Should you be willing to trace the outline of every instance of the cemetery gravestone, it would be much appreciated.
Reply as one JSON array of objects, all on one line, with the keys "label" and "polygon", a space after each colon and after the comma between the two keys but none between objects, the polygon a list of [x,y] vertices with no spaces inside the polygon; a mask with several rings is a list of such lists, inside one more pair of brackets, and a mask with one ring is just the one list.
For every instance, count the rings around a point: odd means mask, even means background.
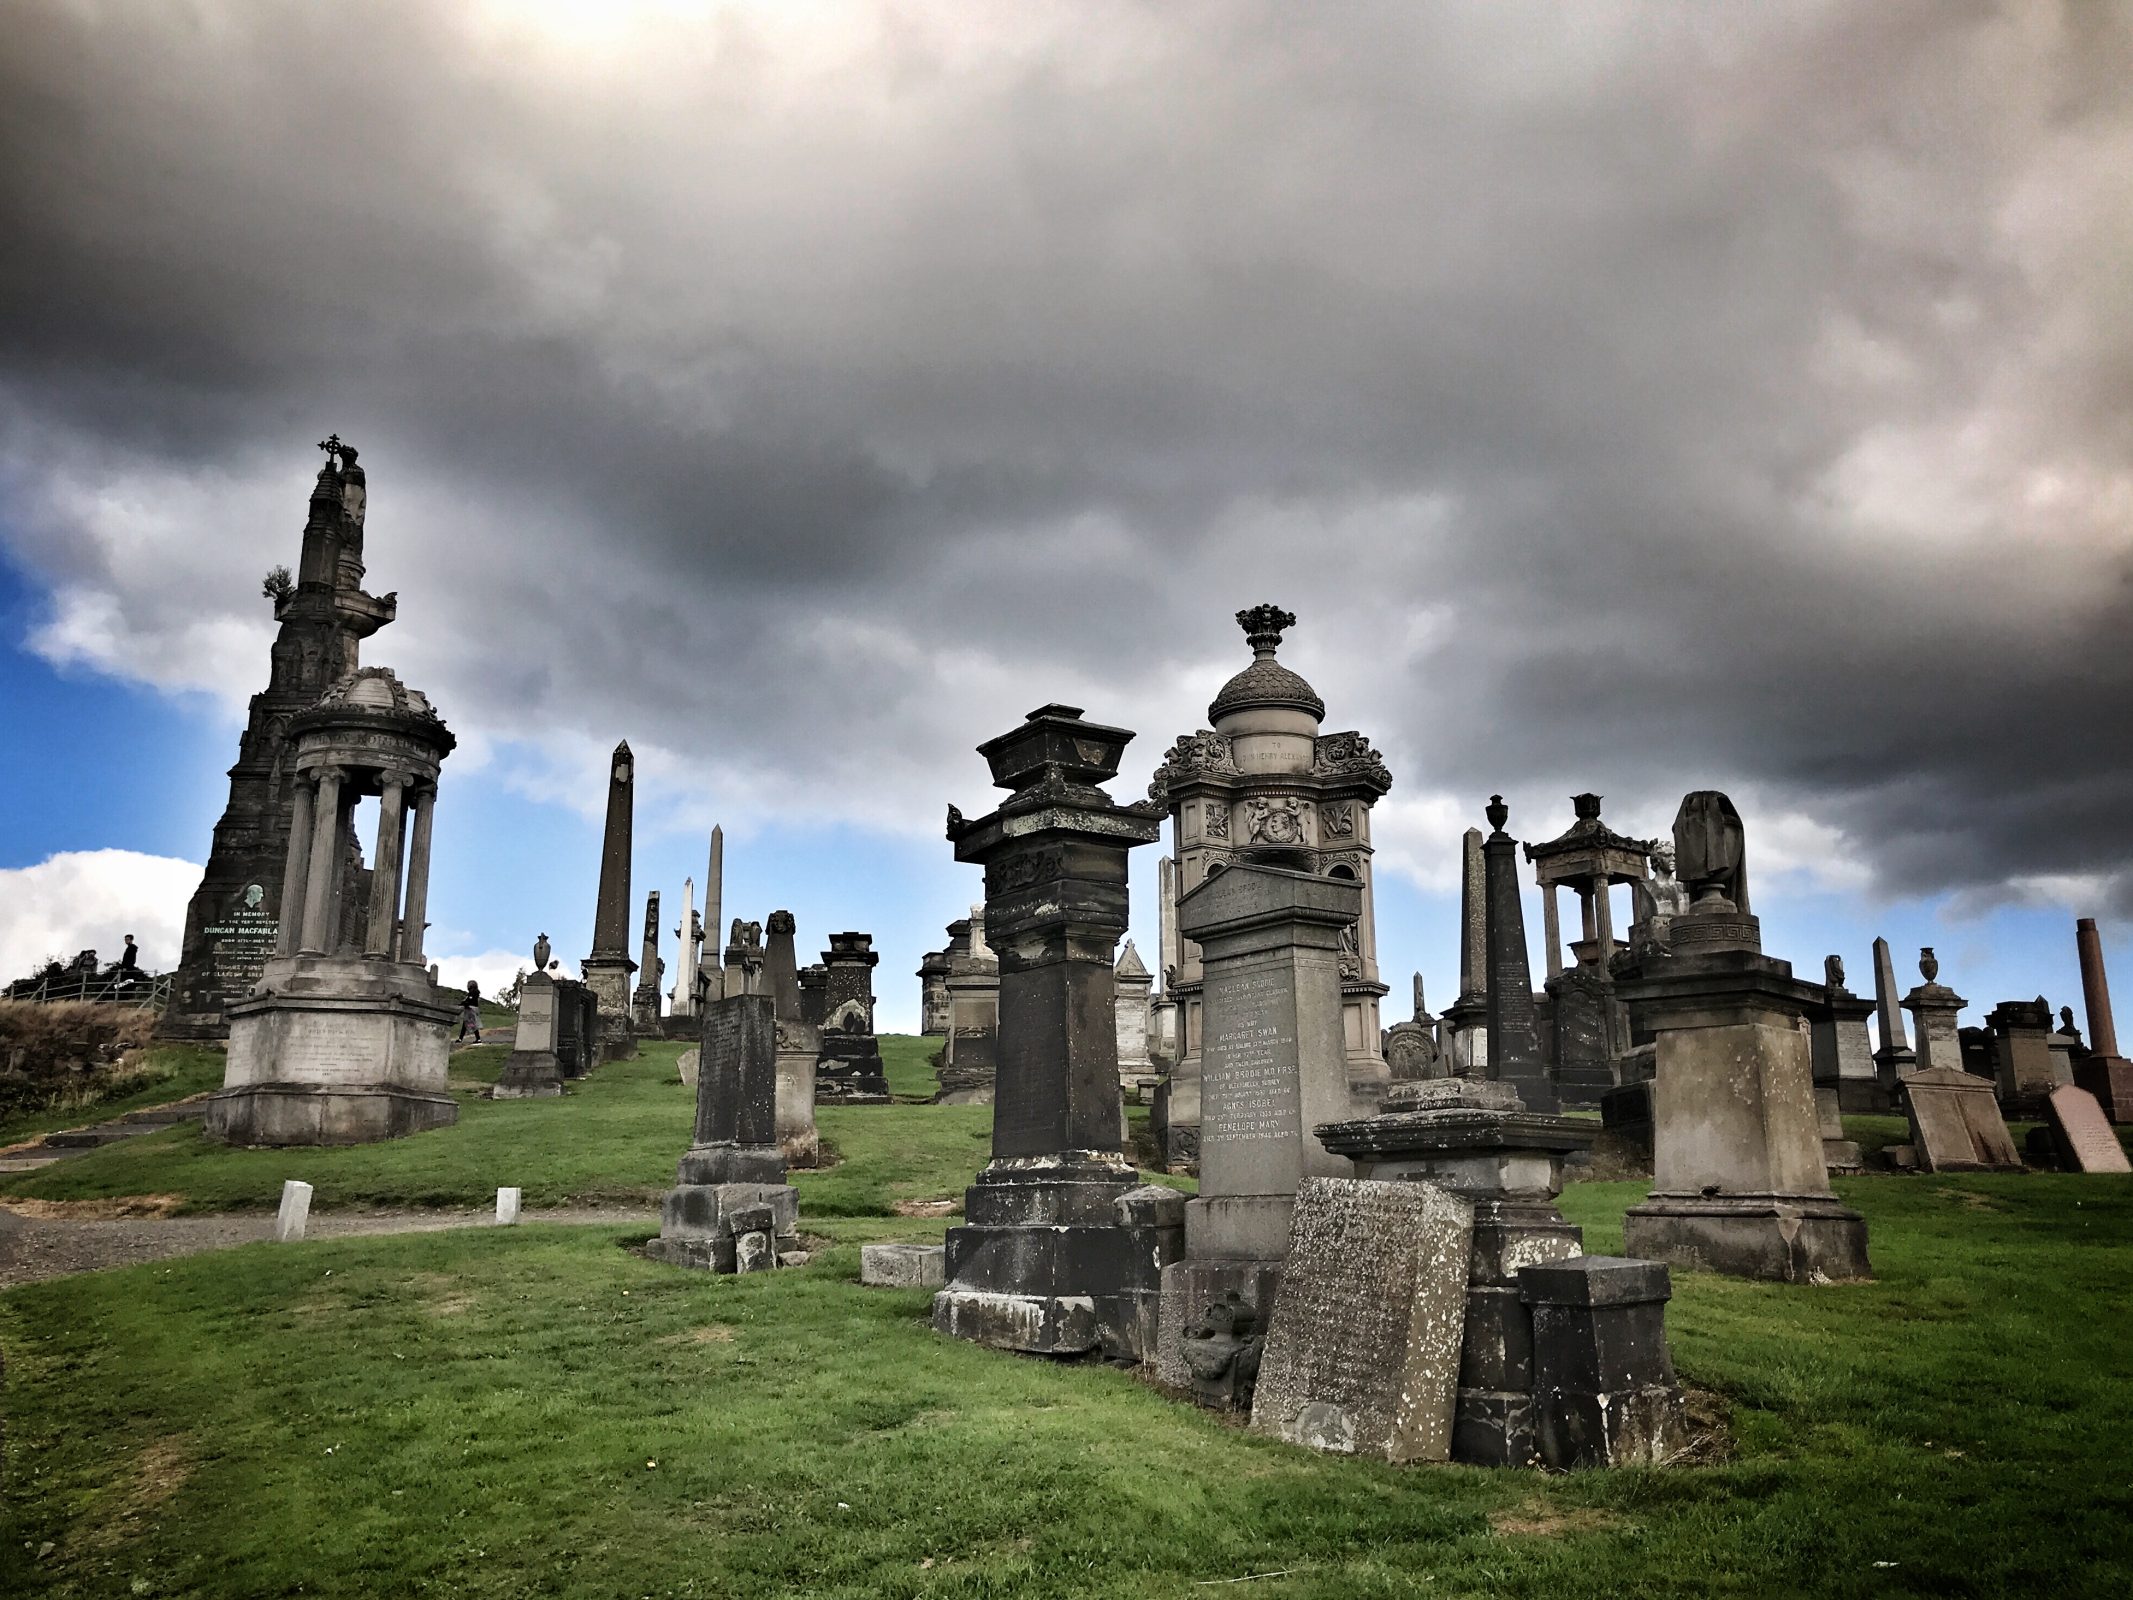
[{"label": "cemetery gravestone", "polygon": [[313,1189],[311,1184],[297,1180],[285,1180],[276,1221],[274,1238],[279,1242],[296,1242],[304,1239]]},{"label": "cemetery gravestone", "polygon": [[508,1056],[490,1096],[497,1099],[559,1096],[563,1091],[564,1067],[557,1048],[560,1024],[558,986],[545,971],[537,969],[526,977],[521,987],[513,1051]]},{"label": "cemetery gravestone", "polygon": [[2045,1118],[2061,1160],[2070,1170],[2083,1173],[2125,1173],[2133,1169],[2126,1152],[2094,1096],[2084,1089],[2069,1085],[2054,1089],[2046,1099]]},{"label": "cemetery gravestone", "polygon": [[1668,1269],[1660,1263],[1619,1258],[1582,1256],[1524,1268],[1519,1274],[1520,1291],[1532,1315],[1534,1404],[1540,1459],[1556,1470],[1664,1463],[1686,1444],[1685,1407],[1674,1374],[1664,1328],[1664,1307],[1671,1294]]},{"label": "cemetery gravestone", "polygon": [[1450,1459],[1471,1246],[1472,1212],[1467,1202],[1428,1184],[1306,1178],[1297,1191],[1288,1250],[1271,1316],[1251,1413],[1253,1430],[1329,1452],[1364,1455],[1396,1463]]},{"label": "cemetery gravestone", "polygon": [[2023,1164],[1997,1104],[1993,1083],[1956,1067],[1921,1068],[1899,1080],[1899,1099],[1909,1123],[1917,1161],[1923,1170],[1945,1172],[2020,1170]]}]

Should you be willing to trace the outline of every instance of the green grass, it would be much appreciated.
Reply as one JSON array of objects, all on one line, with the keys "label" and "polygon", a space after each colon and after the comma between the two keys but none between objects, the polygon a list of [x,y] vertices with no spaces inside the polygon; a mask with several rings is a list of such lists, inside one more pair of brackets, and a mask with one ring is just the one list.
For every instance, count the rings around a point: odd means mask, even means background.
[{"label": "green grass", "polygon": [[[902,1596],[1579,1596],[2121,1596],[2133,1588],[2133,1393],[2123,1381],[2133,1268],[2133,1181],[2035,1177],[1861,1180],[1839,1186],[1870,1218],[1878,1283],[1813,1290],[1678,1273],[1669,1324],[1683,1376],[1724,1397],[1737,1454],[1723,1465],[1563,1476],[1356,1464],[1266,1442],[1173,1402],[1120,1371],[1012,1358],[931,1335],[924,1295],[857,1288],[857,1239],[930,1236],[939,1221],[803,1221],[835,1238],[806,1269],[737,1280],[664,1269],[616,1246],[650,1230],[540,1226],[242,1250],[31,1286],[0,1297],[10,1413],[0,1591],[29,1595]],[[1592,1249],[1610,1249],[1639,1186],[1588,1184],[1567,1197]]]},{"label": "green grass", "polygon": [[14,1144],[51,1131],[81,1127],[189,1097],[221,1086],[226,1058],[221,1051],[193,1045],[156,1046],[139,1053],[140,1077],[124,1087],[121,1093],[51,1109],[28,1112],[0,1120],[0,1146]]},{"label": "green grass", "polygon": [[899,1100],[917,1103],[930,1102],[940,1088],[931,1058],[944,1043],[938,1036],[883,1035],[878,1040],[891,1095]]},{"label": "green grass", "polygon": [[[557,1100],[489,1101],[479,1088],[495,1081],[507,1051],[502,1045],[467,1046],[452,1053],[450,1076],[461,1106],[458,1124],[405,1139],[340,1149],[244,1150],[218,1146],[190,1125],[125,1141],[32,1173],[0,1175],[0,1193],[53,1200],[85,1200],[137,1195],[178,1196],[185,1212],[271,1208],[288,1177],[313,1183],[315,1208],[485,1205],[499,1186],[519,1186],[529,1207],[619,1203],[656,1208],[692,1135],[695,1096],[676,1074],[681,1042],[646,1042],[635,1059],[604,1064]],[[816,1216],[890,1215],[898,1202],[957,1200],[990,1154],[990,1107],[895,1104],[871,1107],[823,1107],[817,1113],[818,1128],[835,1164],[825,1171],[794,1173],[804,1209]],[[924,1041],[885,1037],[884,1060],[910,1084],[912,1058],[924,1065]]]}]

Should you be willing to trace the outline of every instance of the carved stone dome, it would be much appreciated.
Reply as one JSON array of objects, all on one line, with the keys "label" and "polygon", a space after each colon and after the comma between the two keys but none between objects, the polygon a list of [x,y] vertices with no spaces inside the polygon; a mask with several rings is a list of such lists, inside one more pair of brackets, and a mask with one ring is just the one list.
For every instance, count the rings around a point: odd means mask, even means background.
[{"label": "carved stone dome", "polygon": [[436,714],[426,696],[404,685],[391,670],[383,667],[367,667],[345,675],[328,688],[314,709],[320,711],[342,708],[376,711],[395,711],[415,716],[432,717]]},{"label": "carved stone dome", "polygon": [[1324,718],[1325,703],[1306,680],[1277,661],[1275,654],[1283,631],[1296,623],[1294,615],[1267,604],[1236,614],[1254,651],[1254,660],[1225,684],[1208,708],[1209,719],[1219,724],[1222,718],[1248,709],[1279,709],[1303,712],[1315,720]]}]

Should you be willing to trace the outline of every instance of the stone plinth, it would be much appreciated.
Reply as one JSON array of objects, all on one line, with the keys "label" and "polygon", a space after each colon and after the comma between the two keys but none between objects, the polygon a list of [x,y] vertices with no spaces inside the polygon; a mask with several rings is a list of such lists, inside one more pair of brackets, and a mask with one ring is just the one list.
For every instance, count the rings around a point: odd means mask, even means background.
[{"label": "stone plinth", "polygon": [[1664,1463],[1687,1443],[1684,1404],[1673,1370],[1664,1327],[1664,1308],[1671,1291],[1667,1267],[1651,1261],[1584,1256],[1523,1268],[1519,1286],[1533,1323],[1533,1400],[1540,1461],[1553,1470]]},{"label": "stone plinth", "polygon": [[1137,1101],[1154,1087],[1158,1074],[1151,1053],[1152,1009],[1151,996],[1153,979],[1129,937],[1114,968],[1116,1040],[1121,1088],[1129,1100]]},{"label": "stone plinth", "polygon": [[1252,1411],[1252,1430],[1328,1452],[1368,1456],[1397,1463],[1451,1458],[1472,1238],[1472,1209],[1465,1200],[1426,1183],[1306,1178],[1297,1193],[1280,1286],[1276,1293]]},{"label": "stone plinth", "polygon": [[776,1028],[775,1065],[775,1125],[777,1142],[789,1167],[810,1168],[819,1164],[821,1157],[819,1137],[815,1121],[816,1079],[821,1047],[820,1031],[812,1026],[780,1019]]},{"label": "stone plinth", "polygon": [[945,1249],[941,1246],[888,1243],[862,1245],[861,1250],[861,1282],[864,1286],[896,1288],[938,1288],[945,1285]]},{"label": "stone plinth", "polygon": [[786,1165],[777,1141],[776,1112],[777,1024],[769,995],[744,995],[711,1001],[703,1008],[694,1136],[677,1169],[677,1186],[663,1199],[661,1236],[646,1246],[646,1254],[675,1265],[730,1273],[744,1269],[743,1252],[753,1235],[769,1235],[769,1261],[757,1250],[752,1265],[775,1265],[774,1255],[797,1248],[797,1192],[786,1183]]},{"label": "stone plinth", "polygon": [[1764,957],[1754,948],[1753,919],[1724,912],[1699,916],[1694,907],[1670,925],[1675,954],[1654,953],[1618,976],[1618,992],[1654,1038],[1654,1190],[1624,1218],[1624,1247],[1637,1256],[1740,1275],[1794,1282],[1839,1281],[1869,1277],[1865,1220],[1839,1202],[1828,1185],[1812,1079],[1807,1013],[1823,996],[1822,987],[1792,978],[1790,964]]},{"label": "stone plinth", "polygon": [[1500,796],[1493,796],[1486,814],[1493,830],[1483,844],[1487,968],[1487,1078],[1511,1084],[1527,1108],[1551,1114],[1559,1108],[1556,1090],[1548,1075],[1532,987],[1517,861],[1518,842],[1503,830],[1509,814]]},{"label": "stone plinth", "polygon": [[[1294,1194],[1305,1175],[1349,1176],[1351,1167],[1320,1145],[1313,1128],[1357,1114],[1343,1029],[1339,950],[1361,904],[1355,884],[1284,869],[1237,865],[1206,880],[1178,902],[1178,928],[1202,950],[1199,1194],[1185,1206],[1185,1261],[1165,1269],[1165,1330],[1176,1340],[1226,1294],[1235,1293],[1262,1323],[1271,1310],[1269,1295],[1288,1243]],[[1164,1345],[1158,1365],[1170,1381],[1183,1383],[1175,1344]]]},{"label": "stone plinth", "polygon": [[1938,964],[1930,947],[1921,952],[1921,968],[1926,980],[1903,998],[1902,1007],[1911,1014],[1918,1070],[1964,1070],[1959,1013],[1968,1003],[1966,999],[1937,981]]},{"label": "stone plinth", "polygon": [[1993,1083],[1956,1067],[1922,1068],[1899,1081],[1899,1102],[1910,1124],[1911,1140],[1919,1166],[1926,1171],[1953,1172],[2019,1170],[2024,1166],[1999,1109]]},{"label": "stone plinth", "polygon": [[422,969],[355,956],[298,956],[270,961],[258,992],[228,1007],[231,1029],[224,1088],[210,1097],[203,1124],[209,1136],[238,1145],[341,1145],[399,1137],[457,1121],[457,1102],[447,1090],[447,1065],[457,1003],[436,990]]},{"label": "stone plinth", "polygon": [[1874,1003],[1844,990],[1825,988],[1824,1000],[1810,1011],[1812,1072],[1816,1087],[1834,1089],[1839,1115],[1884,1114],[1893,1108],[1893,1091],[1884,1091],[1879,1079],[1866,1019],[1874,1013]]},{"label": "stone plinth", "polygon": [[1317,1129],[1326,1148],[1352,1160],[1358,1179],[1431,1183],[1465,1200],[1473,1207],[1473,1235],[1451,1459],[1476,1465],[1530,1466],[1542,1459],[1534,1422],[1531,1316],[1520,1296],[1519,1273],[1526,1266],[1576,1256],[1583,1236],[1557,1210],[1565,1156],[1591,1148],[1597,1132],[1590,1121],[1526,1112],[1509,1086],[1473,1080],[1450,1080],[1429,1084],[1395,1085],[1380,1116]]},{"label": "stone plinth", "polygon": [[1990,1031],[1990,1054],[1994,1079],[2003,1115],[2031,1119],[2043,1116],[2045,1100],[2055,1085],[2051,1044],[2053,1016],[2048,1002],[2041,997],[2033,1001],[2004,1001],[1987,1013],[1986,1024]]},{"label": "stone plinth", "polygon": [[535,972],[526,978],[521,989],[513,1052],[507,1057],[491,1096],[498,1099],[551,1097],[563,1094],[564,1070],[557,1046],[560,1019],[557,985],[545,972]]},{"label": "stone plinth", "polygon": [[1154,1349],[1160,1269],[1180,1252],[1175,1230],[1135,1198],[1138,1175],[1122,1153],[1113,987],[1113,957],[1127,921],[1127,851],[1159,836],[1162,816],[1154,806],[1117,807],[1098,785],[1114,774],[1130,732],[1087,723],[1077,708],[1046,705],[1015,730],[979,747],[1008,798],[990,815],[970,822],[951,809],[948,831],[957,859],[985,868],[984,932],[999,961],[999,1013],[992,1160],[967,1192],[964,1223],[946,1236],[948,1284],[933,1302],[936,1330],[1002,1348],[1064,1356],[1098,1353],[1139,1362]]}]

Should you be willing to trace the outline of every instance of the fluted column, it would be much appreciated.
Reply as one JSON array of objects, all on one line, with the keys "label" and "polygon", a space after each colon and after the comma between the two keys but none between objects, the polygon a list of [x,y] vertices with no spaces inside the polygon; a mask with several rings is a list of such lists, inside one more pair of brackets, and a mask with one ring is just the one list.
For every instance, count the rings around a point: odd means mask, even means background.
[{"label": "fluted column", "polygon": [[1597,959],[1602,970],[1606,970],[1615,945],[1610,897],[1611,884],[1604,872],[1596,881],[1593,888],[1595,929],[1594,936],[1598,946]]},{"label": "fluted column", "polygon": [[1558,976],[1562,970],[1562,948],[1559,927],[1559,917],[1556,884],[1550,883],[1542,886],[1547,972],[1549,979]]},{"label": "fluted column", "polygon": [[299,773],[294,776],[293,806],[279,911],[275,953],[278,958],[293,956],[298,949],[303,923],[313,830],[313,781],[308,773]]},{"label": "fluted column", "polygon": [[334,932],[332,921],[336,899],[334,892],[340,841],[342,770],[330,766],[319,771],[308,865],[300,948],[304,954],[331,954]]},{"label": "fluted column", "polygon": [[400,902],[401,855],[403,810],[408,780],[405,774],[386,774],[382,787],[366,945],[368,956],[390,958]]},{"label": "fluted column", "polygon": [[413,817],[410,831],[404,908],[400,941],[400,960],[415,965],[423,965],[428,881],[431,851],[431,829],[435,792],[433,788],[421,787],[412,794]]}]

